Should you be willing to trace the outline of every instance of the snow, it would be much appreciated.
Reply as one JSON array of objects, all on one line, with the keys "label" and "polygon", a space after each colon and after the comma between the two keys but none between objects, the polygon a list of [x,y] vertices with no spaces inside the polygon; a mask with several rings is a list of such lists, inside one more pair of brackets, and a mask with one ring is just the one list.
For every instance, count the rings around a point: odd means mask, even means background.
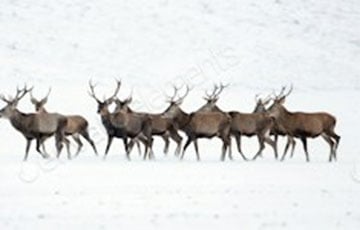
[{"label": "snow", "polygon": [[[90,121],[91,133],[102,156],[106,142],[106,134],[96,110],[96,102],[88,96],[88,80],[98,83],[96,90],[100,97],[111,94],[115,86],[114,78],[121,78],[123,82],[120,97],[125,99],[133,89],[133,108],[138,111],[161,112],[167,107],[165,95],[171,93],[171,84],[191,84],[194,88],[181,106],[189,113],[203,105],[204,90],[221,81],[232,84],[221,96],[218,105],[225,110],[251,111],[255,105],[254,96],[258,93],[265,95],[292,83],[295,89],[285,103],[290,111],[326,111],[337,116],[337,131],[342,137],[338,151],[339,162],[328,164],[329,150],[327,144],[320,138],[308,141],[311,163],[306,163],[301,144],[297,144],[294,158],[281,162],[275,161],[271,148],[265,148],[264,158],[253,162],[244,162],[233,147],[235,162],[219,162],[221,143],[216,139],[199,141],[202,161],[197,163],[193,147],[189,148],[182,163],[173,154],[175,144],[171,143],[170,153],[166,157],[162,152],[163,142],[156,137],[154,149],[157,160],[144,163],[136,150],[131,154],[132,162],[126,160],[121,141],[115,139],[106,162],[95,156],[87,143],[77,159],[68,162],[64,151],[60,160],[44,161],[32,146],[28,162],[22,162],[26,140],[4,119],[0,119],[0,229],[86,229],[186,229],[358,229],[360,225],[360,155],[357,137],[360,97],[360,3],[356,1],[295,0],[291,1],[273,0],[256,1],[244,0],[199,0],[195,1],[153,0],[125,1],[66,0],[60,1],[38,0],[2,0],[0,4],[0,82],[2,94],[13,95],[17,85],[35,85],[34,96],[41,97],[52,87],[47,109],[66,114],[81,114]],[[258,149],[256,138],[243,138],[243,149],[250,158]],[[34,111],[27,96],[20,102],[19,109],[26,112]],[[55,154],[53,139],[45,144]],[[280,149],[284,147],[285,139],[279,141]]]}]

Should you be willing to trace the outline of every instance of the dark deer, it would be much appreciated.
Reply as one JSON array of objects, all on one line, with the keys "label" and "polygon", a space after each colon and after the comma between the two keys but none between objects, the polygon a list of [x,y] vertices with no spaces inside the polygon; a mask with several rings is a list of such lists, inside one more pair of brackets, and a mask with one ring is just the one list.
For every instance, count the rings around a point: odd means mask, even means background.
[{"label": "dark deer", "polygon": [[[170,118],[166,118],[161,114],[138,113],[151,118],[151,126],[152,136],[160,136],[165,142],[164,153],[167,154],[169,149],[169,137],[177,143],[177,147],[175,151],[175,155],[179,155],[181,150],[181,146],[182,138],[179,134],[176,126]],[[116,107],[114,112],[124,111],[132,114],[135,113],[129,106],[132,101],[132,96],[122,101],[118,99],[115,100]],[[132,149],[134,143],[134,139],[130,141],[129,145]]]},{"label": "dark deer", "polygon": [[[306,138],[315,138],[321,135],[328,144],[329,144],[330,148],[330,152],[329,161],[336,160],[336,152],[339,144],[340,138],[334,131],[336,123],[336,118],[332,115],[328,113],[322,112],[315,113],[293,112],[288,111],[284,106],[285,100],[288,95],[292,92],[292,88],[284,95],[285,87],[283,89],[280,94],[281,95],[276,96],[272,105],[269,109],[268,112],[269,115],[275,118],[276,123],[280,129],[284,132],[291,138],[298,138],[302,141],[307,162],[310,162],[307,146],[307,142]],[[284,158],[286,153],[285,151],[283,158]]]},{"label": "dark deer", "polygon": [[[27,161],[28,155],[32,140],[36,139],[36,149],[45,159],[49,156],[45,153],[41,153],[40,147],[45,139],[55,134],[56,147],[57,151],[57,157],[59,157],[63,146],[62,142],[64,141],[64,130],[67,123],[67,118],[58,114],[49,114],[45,116],[39,116],[38,114],[30,113],[23,113],[18,110],[17,106],[19,102],[26,94],[33,89],[29,89],[25,86],[23,90],[17,89],[17,93],[13,99],[8,99],[1,95],[0,99],[8,104],[4,108],[0,110],[0,117],[8,118],[15,129],[23,134],[27,141],[25,152],[24,161]],[[68,155],[69,159],[71,157]]]},{"label": "dark deer", "polygon": [[[97,155],[97,150],[93,140],[91,138],[89,134],[89,129],[88,131],[89,124],[87,120],[83,117],[79,115],[68,115],[66,116],[67,120],[67,124],[65,128],[65,133],[66,137],[71,135],[74,140],[77,144],[78,146],[77,151],[75,155],[75,158],[79,154],[83,145],[83,144],[80,139],[80,135],[91,145],[96,155]],[[31,102],[35,107],[36,112],[39,114],[49,114],[45,108],[46,107],[44,107],[48,100],[51,91],[51,87],[46,96],[40,100],[37,100],[33,95],[31,90],[30,92]],[[70,154],[69,143],[69,141],[64,142],[66,143],[68,154]]]},{"label": "dark deer", "polygon": [[127,158],[130,159],[130,154],[128,142],[128,138],[138,138],[144,143],[146,147],[144,157],[145,160],[147,156],[151,157],[152,153],[151,121],[151,119],[147,116],[142,116],[134,114],[130,114],[126,112],[122,111],[114,113],[110,113],[108,108],[113,102],[120,89],[121,81],[117,81],[117,85],[115,91],[113,95],[103,101],[97,98],[94,90],[95,86],[89,81],[90,90],[89,95],[95,99],[98,104],[98,113],[100,114],[102,122],[107,132],[108,136],[107,146],[106,146],[104,158],[105,159],[109,151],[112,142],[114,137],[123,139],[124,144]]},{"label": "dark deer", "polygon": [[[208,111],[204,110],[195,112],[189,115],[182,111],[179,106],[188,93],[188,87],[187,91],[183,97],[181,97],[176,101],[172,100],[168,109],[164,112],[164,116],[172,118],[174,122],[176,122],[179,128],[185,132],[188,138],[183,148],[181,159],[183,159],[186,149],[193,141],[194,145],[196,154],[198,162],[200,158],[197,140],[199,138],[209,138],[218,137],[223,141],[221,161],[224,161],[226,156],[226,152],[230,146],[230,116],[226,113],[219,111]],[[228,157],[232,159],[231,152]],[[175,87],[175,96],[177,91]]]}]

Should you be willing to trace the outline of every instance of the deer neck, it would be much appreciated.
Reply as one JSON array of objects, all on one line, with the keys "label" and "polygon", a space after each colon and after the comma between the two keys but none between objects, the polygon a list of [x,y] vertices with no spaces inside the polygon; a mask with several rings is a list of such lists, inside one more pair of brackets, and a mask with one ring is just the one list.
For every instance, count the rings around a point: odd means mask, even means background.
[{"label": "deer neck", "polygon": [[290,122],[291,124],[291,119],[292,113],[287,110],[284,106],[281,106],[279,112],[279,116],[275,118],[275,119],[278,124],[282,124],[280,125],[285,128],[287,127]]},{"label": "deer neck", "polygon": [[190,115],[185,112],[179,108],[177,112],[177,113],[174,118],[180,129],[183,129],[188,123],[190,119]]},{"label": "deer neck", "polygon": [[15,129],[23,133],[25,132],[25,130],[30,128],[29,125],[28,123],[27,125],[27,121],[30,114],[27,114],[23,113],[16,109],[13,113],[10,118],[9,117],[10,122]]},{"label": "deer neck", "polygon": [[38,113],[43,114],[44,114],[49,112],[43,107],[41,107],[38,111]]}]

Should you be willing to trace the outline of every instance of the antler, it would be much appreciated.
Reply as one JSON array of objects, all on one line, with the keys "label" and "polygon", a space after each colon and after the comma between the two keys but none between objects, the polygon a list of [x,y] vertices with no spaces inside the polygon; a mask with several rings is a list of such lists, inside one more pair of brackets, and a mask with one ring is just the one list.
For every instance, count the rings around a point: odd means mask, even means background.
[{"label": "antler", "polygon": [[116,97],[120,90],[121,84],[121,80],[116,79],[116,87],[114,92],[113,95],[109,98],[107,99],[112,99]]},{"label": "antler", "polygon": [[218,91],[215,95],[215,98],[218,98],[224,89],[228,87],[230,84],[223,85],[225,84],[221,83],[220,82],[220,86],[218,86]]},{"label": "antler", "polygon": [[0,99],[8,104],[9,104],[12,102],[6,98],[2,93],[0,96]]},{"label": "antler", "polygon": [[222,83],[219,84],[221,85],[214,85],[214,86],[213,90],[211,94],[207,94],[209,93],[206,91],[205,92],[206,95],[205,99],[209,100],[218,99],[218,98],[224,89],[229,86],[229,84],[225,85]]},{"label": "antler", "polygon": [[216,85],[215,84],[213,90],[211,94],[208,94],[207,89],[205,92],[206,96],[205,99],[210,100],[215,98],[215,95],[218,89],[218,86]]},{"label": "antler", "polygon": [[95,86],[97,86],[93,84],[91,80],[89,82],[90,91],[88,92],[91,97],[95,99],[98,103],[101,103],[101,99],[100,101],[96,96],[95,91]]},{"label": "antler", "polygon": [[256,94],[255,97],[255,102],[257,103],[259,99],[259,94]]},{"label": "antler", "polygon": [[19,102],[25,95],[33,89],[33,87],[32,87],[28,89],[26,85],[25,85],[23,89],[19,89],[19,87],[17,87],[17,91],[15,97],[12,99],[7,99],[4,95],[0,95],[0,99],[8,104],[15,103]]},{"label": "antler", "polygon": [[17,86],[17,92],[15,97],[14,100],[15,101],[17,102],[21,100],[27,93],[32,91],[33,87],[32,87],[28,89],[26,85],[25,85],[23,89],[19,89]]},{"label": "antler", "polygon": [[272,99],[271,95],[268,95],[266,98],[261,100],[263,105],[266,106]]},{"label": "antler", "polygon": [[127,104],[130,104],[132,101],[133,89],[131,89],[131,93],[130,94],[126,100]]},{"label": "antler", "polygon": [[[51,92],[51,88],[50,86],[47,94],[44,98],[39,101],[45,103],[46,103]],[[31,102],[36,103],[38,102],[36,98],[35,98],[32,93],[33,91],[33,87],[30,91]]]},{"label": "antler", "polygon": [[292,83],[289,90],[284,96],[286,97],[290,95],[293,89],[293,85]]},{"label": "antler", "polygon": [[287,86],[283,86],[279,94],[280,95],[276,95],[275,91],[274,93],[273,93],[275,97],[276,101],[277,100],[284,98],[287,98],[285,97],[289,96],[293,89],[293,85],[291,84],[290,88],[287,93],[285,93],[286,87]]},{"label": "antler", "polygon": [[[42,102],[47,102],[47,101],[52,89],[50,86],[47,94],[42,100]],[[31,90],[30,92],[32,92]]]},{"label": "antler", "polygon": [[187,96],[191,90],[189,86],[187,84],[186,86],[186,90],[183,96],[180,96],[176,102],[179,104],[183,102],[183,101]]},{"label": "antler", "polygon": [[179,88],[174,85],[172,86],[174,90],[174,91],[173,95],[169,97],[168,95],[168,101],[170,102],[174,102],[175,101],[175,97],[176,97],[180,88]]}]

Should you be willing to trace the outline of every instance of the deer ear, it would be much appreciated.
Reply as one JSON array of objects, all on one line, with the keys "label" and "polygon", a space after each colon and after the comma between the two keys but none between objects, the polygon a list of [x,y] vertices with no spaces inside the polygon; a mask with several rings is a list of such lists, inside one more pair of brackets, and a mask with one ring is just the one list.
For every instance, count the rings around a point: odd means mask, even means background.
[{"label": "deer ear", "polygon": [[41,100],[41,104],[43,104],[43,105],[47,103],[48,98],[45,98]]},{"label": "deer ear", "polygon": [[38,103],[36,99],[32,98],[31,97],[31,102],[34,106],[35,105]]}]

